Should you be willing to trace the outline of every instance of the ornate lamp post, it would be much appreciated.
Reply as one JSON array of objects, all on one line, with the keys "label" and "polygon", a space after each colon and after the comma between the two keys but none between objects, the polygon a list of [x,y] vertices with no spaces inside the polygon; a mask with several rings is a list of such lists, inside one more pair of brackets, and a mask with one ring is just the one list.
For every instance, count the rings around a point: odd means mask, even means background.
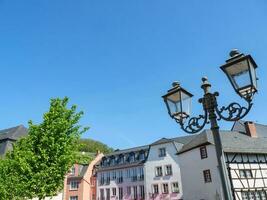
[{"label": "ornate lamp post", "polygon": [[227,121],[236,121],[243,118],[250,110],[252,106],[252,100],[254,95],[257,91],[256,63],[250,55],[245,55],[240,53],[236,50],[232,50],[230,53],[231,58],[227,60],[225,64],[221,68],[227,76],[237,94],[247,102],[247,106],[242,106],[234,101],[226,107],[224,106],[220,108],[218,107],[217,102],[218,92],[212,93],[210,91],[211,85],[206,77],[202,78],[202,82],[201,88],[203,89],[204,93],[203,97],[199,99],[199,103],[201,103],[203,107],[204,113],[196,117],[190,117],[191,111],[191,99],[193,95],[181,87],[178,82],[174,82],[172,87],[163,98],[170,116],[172,118],[179,124],[184,131],[190,134],[196,133],[202,130],[207,123],[210,123],[215,145],[218,164],[223,191],[225,200],[230,200],[232,197],[227,181],[227,176],[225,170],[224,154],[223,153],[221,139],[219,132],[219,127],[217,121],[223,119]]}]

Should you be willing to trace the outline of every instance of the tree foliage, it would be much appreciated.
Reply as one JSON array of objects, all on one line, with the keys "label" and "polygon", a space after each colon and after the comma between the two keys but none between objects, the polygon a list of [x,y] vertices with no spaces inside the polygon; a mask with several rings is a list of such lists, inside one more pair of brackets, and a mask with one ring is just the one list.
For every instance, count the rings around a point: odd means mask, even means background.
[{"label": "tree foliage", "polygon": [[79,150],[81,152],[95,152],[100,151],[102,153],[109,153],[113,151],[113,149],[109,147],[105,144],[101,143],[101,142],[90,139],[80,139],[78,143],[79,143],[78,151]]},{"label": "tree foliage", "polygon": [[43,199],[44,197],[54,195],[62,188],[65,175],[75,161],[79,137],[87,129],[79,127],[78,123],[83,113],[81,112],[76,112],[76,106],[71,106],[71,108],[67,108],[68,102],[68,98],[62,99],[52,99],[50,105],[49,111],[43,115],[43,122],[36,124],[30,121],[29,124],[28,136],[18,141],[14,146],[13,151],[8,154],[5,159],[0,161],[0,199],[18,199],[38,197],[39,199]]}]

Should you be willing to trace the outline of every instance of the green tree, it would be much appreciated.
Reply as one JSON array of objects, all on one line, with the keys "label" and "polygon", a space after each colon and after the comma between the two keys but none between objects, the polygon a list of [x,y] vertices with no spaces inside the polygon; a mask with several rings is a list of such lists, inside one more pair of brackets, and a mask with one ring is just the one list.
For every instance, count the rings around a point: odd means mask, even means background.
[{"label": "green tree", "polygon": [[78,123],[83,113],[81,112],[76,112],[76,106],[67,107],[68,102],[68,98],[62,99],[51,99],[50,108],[48,112],[44,114],[43,121],[39,124],[33,124],[30,120],[29,127],[28,136],[18,141],[14,146],[13,151],[8,154],[0,163],[0,191],[1,195],[4,194],[1,198],[6,199],[17,199],[38,197],[40,199],[44,199],[44,197],[54,195],[62,188],[64,178],[66,174],[75,161],[79,137],[87,128],[81,128]]}]

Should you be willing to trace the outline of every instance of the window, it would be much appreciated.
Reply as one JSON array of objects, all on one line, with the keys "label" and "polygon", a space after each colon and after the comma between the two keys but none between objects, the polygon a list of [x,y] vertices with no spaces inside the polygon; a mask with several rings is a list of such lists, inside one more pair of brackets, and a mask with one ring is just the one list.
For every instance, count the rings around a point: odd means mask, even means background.
[{"label": "window", "polygon": [[119,171],[119,177],[117,179],[117,183],[122,183],[123,181],[123,171]]},{"label": "window", "polygon": [[252,178],[253,176],[252,175],[252,171],[249,169],[241,169],[243,170],[239,170],[240,179],[241,178]]},{"label": "window", "polygon": [[202,146],[201,148],[200,146],[200,153],[201,159],[204,159],[208,157],[207,152],[206,146]]},{"label": "window", "polygon": [[266,200],[266,195],[265,191],[243,191],[242,190],[241,195],[242,200]]},{"label": "window", "polygon": [[133,199],[136,200],[137,200],[137,186],[135,186],[134,185],[133,190],[134,195],[132,196],[134,196]]},{"label": "window", "polygon": [[142,184],[140,187],[139,185],[140,197],[141,199],[145,199],[144,187]]},{"label": "window", "polygon": [[127,178],[131,178],[131,171],[132,170],[128,169],[126,171],[126,176]]},{"label": "window", "polygon": [[137,168],[133,168],[132,171],[132,182],[138,181],[137,180]]},{"label": "window", "polygon": [[211,177],[211,175],[210,170],[204,170],[203,172],[205,184],[206,183],[212,182]]},{"label": "window", "polygon": [[77,190],[79,185],[79,182],[77,181],[70,181],[70,190]]},{"label": "window", "polygon": [[104,175],[104,173],[101,173],[100,178],[100,185],[104,185],[105,180]]},{"label": "window", "polygon": [[171,175],[172,175],[172,166],[170,165],[166,165],[165,168],[165,175],[168,175],[166,176]]},{"label": "window", "polygon": [[110,165],[115,165],[115,157],[111,157],[110,160]]},{"label": "window", "polygon": [[122,200],[123,198],[123,188],[120,187],[119,190],[119,200]]},{"label": "window", "polygon": [[78,196],[70,196],[70,199],[68,200],[78,200]]},{"label": "window", "polygon": [[144,175],[143,168],[139,168],[138,180],[141,181],[145,180],[144,179]]},{"label": "window", "polygon": [[266,192],[267,191],[260,191],[261,200],[266,200],[267,199]]},{"label": "window", "polygon": [[173,184],[172,182],[172,193],[179,193],[179,187],[178,182],[174,182]]},{"label": "window", "polygon": [[105,184],[108,185],[110,184],[110,172],[107,172],[106,175],[106,179]]},{"label": "window", "polygon": [[129,158],[129,162],[131,163],[135,161],[135,154],[134,153],[130,153]]},{"label": "window", "polygon": [[131,187],[129,185],[127,188],[127,195],[130,196],[131,194]]},{"label": "window", "polygon": [[169,192],[168,183],[163,183],[162,186],[162,190],[164,194],[168,194]]},{"label": "window", "polygon": [[112,180],[115,180],[116,178],[116,171],[113,171],[112,174]]},{"label": "window", "polygon": [[104,189],[100,189],[100,200],[105,200],[104,191]]},{"label": "window", "polygon": [[159,193],[159,189],[157,184],[156,184],[154,185],[153,186],[153,194],[158,194]]},{"label": "window", "polygon": [[141,161],[145,159],[145,153],[144,152],[140,152],[139,156],[139,160],[141,160]]},{"label": "window", "polygon": [[159,157],[165,157],[166,155],[166,148],[160,148],[159,151]]},{"label": "window", "polygon": [[158,167],[156,167],[155,176],[157,177],[162,176],[162,167],[160,166]]},{"label": "window", "polygon": [[108,187],[106,190],[106,200],[110,200],[110,189]]},{"label": "window", "polygon": [[116,196],[116,188],[112,188],[112,196]]},{"label": "window", "polygon": [[70,174],[71,175],[75,175],[75,167],[74,165],[71,169]]}]

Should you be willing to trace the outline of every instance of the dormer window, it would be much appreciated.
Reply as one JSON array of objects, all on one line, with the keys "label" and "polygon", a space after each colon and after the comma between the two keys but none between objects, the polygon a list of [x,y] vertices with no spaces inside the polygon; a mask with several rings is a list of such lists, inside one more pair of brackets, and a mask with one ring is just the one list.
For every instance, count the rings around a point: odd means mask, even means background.
[{"label": "dormer window", "polygon": [[123,164],[124,162],[124,156],[123,155],[119,155],[118,160],[118,164]]},{"label": "dormer window", "polygon": [[129,158],[129,162],[131,163],[135,161],[135,155],[132,151],[132,153],[130,153]]},{"label": "dormer window", "polygon": [[159,157],[165,157],[166,155],[166,148],[159,148]]},{"label": "dormer window", "polygon": [[142,150],[139,154],[139,160],[141,160],[141,161],[145,159],[145,154]]},{"label": "dormer window", "polygon": [[111,157],[110,158],[110,165],[115,165],[115,157],[113,156]]},{"label": "dormer window", "polygon": [[102,162],[102,166],[107,166],[108,162],[107,163],[107,158],[103,158]]}]

